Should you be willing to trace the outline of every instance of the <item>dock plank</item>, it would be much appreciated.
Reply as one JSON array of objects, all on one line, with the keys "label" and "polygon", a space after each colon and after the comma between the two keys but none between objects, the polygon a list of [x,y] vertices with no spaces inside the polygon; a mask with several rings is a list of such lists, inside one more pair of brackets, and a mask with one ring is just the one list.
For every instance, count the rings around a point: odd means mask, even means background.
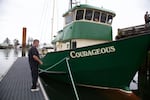
[{"label": "dock plank", "polygon": [[0,100],[44,100],[44,98],[43,94],[41,90],[37,92],[31,92],[30,90],[32,82],[31,75],[30,67],[29,66],[28,59],[24,57],[25,58],[18,58],[14,63],[8,72],[2,80],[1,82],[0,80]]}]

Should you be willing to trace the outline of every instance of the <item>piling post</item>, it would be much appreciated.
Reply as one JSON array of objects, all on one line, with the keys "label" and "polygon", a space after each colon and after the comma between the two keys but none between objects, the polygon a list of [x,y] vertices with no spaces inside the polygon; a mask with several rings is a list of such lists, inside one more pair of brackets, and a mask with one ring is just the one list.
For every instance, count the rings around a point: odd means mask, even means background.
[{"label": "piling post", "polygon": [[27,28],[25,27],[23,27],[22,34],[22,56],[23,58],[26,54],[26,32]]},{"label": "piling post", "polygon": [[150,98],[149,96],[150,86],[150,49],[149,52],[148,52],[145,60],[141,67],[140,67],[138,75],[138,92],[140,96],[143,100],[147,100],[147,98]]},{"label": "piling post", "polygon": [[148,74],[149,84],[149,88],[150,86],[150,50],[149,48],[148,57]]}]

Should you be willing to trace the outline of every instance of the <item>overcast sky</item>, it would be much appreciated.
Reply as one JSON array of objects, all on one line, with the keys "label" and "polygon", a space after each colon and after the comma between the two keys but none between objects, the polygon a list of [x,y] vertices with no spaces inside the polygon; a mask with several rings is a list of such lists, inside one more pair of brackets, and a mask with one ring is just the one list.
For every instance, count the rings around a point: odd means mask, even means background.
[{"label": "overcast sky", "polygon": [[[53,0],[0,0],[0,34],[1,40],[0,38],[0,43],[3,42],[6,37],[10,38],[11,41],[16,38],[17,40],[18,38],[21,44],[22,38],[22,29],[23,27],[27,27],[27,38],[31,37],[39,39],[42,43],[47,42],[45,43],[50,43],[51,35],[52,16]],[[114,18],[112,26],[113,26],[113,35],[115,36],[117,33],[117,29],[119,28],[128,27],[130,26],[144,24],[144,15],[146,11],[150,11],[150,6],[149,8],[150,0],[87,0],[88,4],[112,10],[116,13],[116,17]],[[63,22],[62,14],[66,12],[69,6],[69,0],[55,0],[55,4],[54,25],[54,34],[63,27],[64,23]],[[80,3],[85,3],[86,0],[76,0],[82,2]]]}]

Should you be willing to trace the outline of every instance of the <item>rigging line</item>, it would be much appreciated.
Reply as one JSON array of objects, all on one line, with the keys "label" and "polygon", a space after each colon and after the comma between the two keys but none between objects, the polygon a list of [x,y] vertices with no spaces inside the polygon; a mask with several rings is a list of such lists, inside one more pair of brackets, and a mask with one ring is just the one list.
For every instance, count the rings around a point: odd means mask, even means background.
[{"label": "rigging line", "polygon": [[44,8],[41,21],[41,29],[40,27],[41,31],[40,29],[41,36],[40,37],[42,40],[45,33],[46,29],[45,31],[47,18],[47,13],[49,5],[49,0],[45,0],[44,5],[44,6],[43,10]]},{"label": "rigging line", "polygon": [[[56,0],[55,5],[56,3],[55,7],[56,5],[57,15],[56,13],[57,19],[56,21],[57,25],[57,32],[59,28],[58,29],[59,25],[58,26],[59,21],[59,11],[57,3],[57,0]],[[53,35],[54,35],[54,34],[53,33]]]},{"label": "rigging line", "polygon": [[47,0],[46,4],[45,5],[44,15],[43,20],[41,31],[41,39],[43,39],[45,33],[45,29],[47,17],[48,2],[50,1]]},{"label": "rigging line", "polygon": [[79,100],[79,97],[75,84],[72,74],[72,72],[70,67],[69,60],[71,58],[67,58],[66,56],[66,61],[67,67],[71,81],[75,94],[76,98],[76,100]]},{"label": "rigging line", "polygon": [[66,57],[64,57],[64,58],[60,60],[56,63],[47,68],[43,70],[44,69],[39,69],[42,71],[39,73],[45,72],[53,68],[65,60],[66,60]]},{"label": "rigging line", "polygon": [[[40,18],[39,31],[40,32],[40,38],[42,37],[42,26],[44,26],[42,25],[43,24],[43,18],[44,18],[44,16],[45,15],[44,12],[45,12],[45,8],[46,6],[45,5],[46,5],[46,0],[44,0],[42,7],[43,9],[42,9],[42,13]],[[43,0],[42,0],[43,1]],[[40,40],[41,40],[41,39]]]},{"label": "rigging line", "polygon": [[[51,5],[50,7],[51,2],[49,1],[47,5],[47,9],[45,21],[45,28],[44,26],[45,30],[44,34],[43,37],[44,35],[44,40],[48,39],[47,38],[47,36],[50,41],[50,31],[49,27],[51,26],[51,20],[49,20],[51,15],[51,7],[50,9]],[[46,41],[45,40],[45,42],[46,42]]]}]

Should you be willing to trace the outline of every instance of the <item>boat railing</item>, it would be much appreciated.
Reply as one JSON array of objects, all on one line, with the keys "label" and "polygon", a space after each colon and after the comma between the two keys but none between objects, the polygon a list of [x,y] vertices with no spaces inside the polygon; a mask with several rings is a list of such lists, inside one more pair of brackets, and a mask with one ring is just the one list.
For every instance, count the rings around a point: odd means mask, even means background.
[{"label": "boat railing", "polygon": [[150,33],[150,24],[145,24],[141,25],[135,26],[119,29],[118,30],[118,35],[116,37],[116,41],[118,39],[127,37],[140,34]]}]

